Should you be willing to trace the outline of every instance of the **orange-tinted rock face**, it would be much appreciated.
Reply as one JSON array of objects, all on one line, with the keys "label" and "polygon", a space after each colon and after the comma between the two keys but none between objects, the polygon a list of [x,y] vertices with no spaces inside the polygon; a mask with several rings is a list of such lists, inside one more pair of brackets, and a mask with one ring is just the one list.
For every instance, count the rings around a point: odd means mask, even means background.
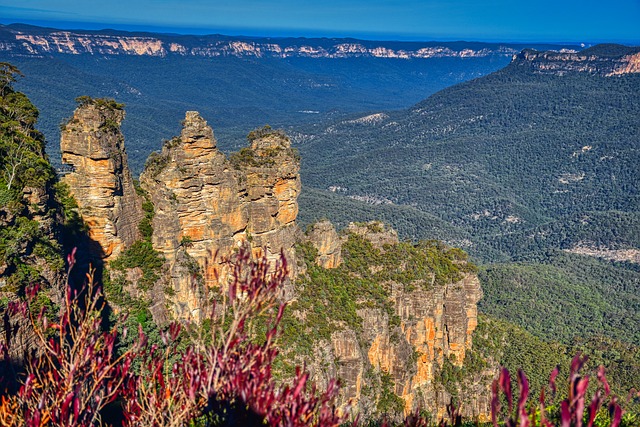
[{"label": "orange-tinted rock face", "polygon": [[179,318],[197,318],[199,314],[198,298],[184,294],[188,290],[197,289],[199,285],[188,275],[178,274],[178,256],[184,256],[195,261],[202,271],[204,287],[213,287],[226,284],[230,270],[225,261],[242,245],[248,245],[255,256],[265,255],[275,263],[283,252],[290,265],[295,265],[293,248],[296,230],[297,198],[300,188],[298,160],[293,154],[287,137],[277,132],[264,132],[254,139],[250,148],[231,162],[217,149],[212,130],[197,112],[187,112],[181,136],[166,143],[161,153],[150,158],[141,177],[141,184],[148,192],[155,207],[153,244],[165,257],[171,273],[174,292],[174,314]]},{"label": "orange-tinted rock face", "polygon": [[[482,293],[477,275],[466,274],[458,282],[408,290],[402,284],[388,283],[390,295],[389,300],[394,308],[391,313],[379,308],[361,308],[356,312],[362,320],[362,326],[358,334],[348,328],[333,333],[331,343],[334,361],[334,369],[343,383],[342,397],[345,401],[352,400],[358,410],[367,414],[376,414],[375,398],[372,402],[371,390],[378,386],[375,374],[388,373],[393,383],[393,392],[404,400],[406,414],[418,408],[427,409],[438,417],[444,416],[451,397],[439,384],[438,372],[446,360],[460,367],[472,345],[472,334],[477,326],[477,305]],[[347,230],[368,240],[379,249],[398,243],[397,234],[379,221],[365,224],[351,224]],[[459,397],[465,399],[462,410],[465,415],[472,417],[486,415],[488,411],[488,400],[481,400],[490,391],[485,388],[489,384],[482,384],[471,390],[463,391]],[[309,239],[319,251],[318,261],[325,260],[322,256],[336,249],[328,250],[326,234],[333,229],[330,223],[317,223],[308,232]],[[321,381],[323,368],[314,365],[314,371]],[[391,321],[391,316],[396,316],[400,326],[395,326]]]},{"label": "orange-tinted rock face", "polygon": [[615,68],[609,75],[617,75],[635,73],[640,73],[640,53],[634,54],[623,57],[619,64]]},{"label": "orange-tinted rock face", "polygon": [[120,124],[124,117],[124,112],[116,107],[94,102],[90,102],[77,108],[72,118],[64,127],[61,134],[62,162],[73,166],[73,171],[62,178],[69,187],[78,203],[81,215],[89,227],[89,236],[99,244],[101,258],[107,261],[116,257],[139,237],[138,224],[143,216],[141,201],[135,191],[124,147],[124,139],[119,128]]},{"label": "orange-tinted rock face", "polygon": [[251,161],[236,163],[242,176],[246,176],[246,188],[248,199],[244,205],[248,213],[247,231],[251,237],[251,247],[262,249],[269,260],[273,262],[279,260],[282,251],[289,262],[289,269],[295,268],[295,255],[294,248],[297,231],[295,221],[298,211],[297,199],[301,186],[299,175],[299,161],[295,152],[291,149],[289,139],[279,132],[263,131],[253,135],[250,149],[253,157]]},{"label": "orange-tinted rock face", "polygon": [[318,254],[316,262],[321,267],[329,269],[337,268],[342,262],[341,249],[342,251],[342,242],[333,225],[327,220],[314,224],[307,234],[310,241],[317,250]]}]

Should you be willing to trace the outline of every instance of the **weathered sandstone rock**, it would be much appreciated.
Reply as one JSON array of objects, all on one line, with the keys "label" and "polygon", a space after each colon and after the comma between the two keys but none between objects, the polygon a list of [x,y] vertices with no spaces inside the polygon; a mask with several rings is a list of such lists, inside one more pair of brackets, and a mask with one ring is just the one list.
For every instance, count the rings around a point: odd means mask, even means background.
[{"label": "weathered sandstone rock", "polygon": [[309,240],[318,251],[318,256],[315,262],[320,266],[329,269],[338,267],[342,262],[341,249],[342,251],[342,241],[331,222],[326,220],[313,224],[307,234]]},{"label": "weathered sandstone rock", "polygon": [[380,221],[371,221],[367,223],[350,223],[347,228],[347,231],[363,237],[368,240],[378,249],[383,249],[384,244],[395,244],[399,242],[397,232],[387,225]]},{"label": "weathered sandstone rock", "polygon": [[[438,417],[446,416],[446,407],[450,402],[451,394],[442,388],[438,376],[445,362],[461,367],[467,352],[472,348],[472,334],[477,325],[477,302],[483,296],[477,275],[465,273],[459,281],[408,290],[404,285],[392,282],[387,284],[393,309],[392,314],[376,307],[358,309],[357,315],[363,320],[359,333],[343,325],[331,335],[330,354],[310,365],[317,380],[324,383],[327,373],[336,373],[342,382],[342,400],[355,402],[357,410],[368,416],[376,413],[375,398],[372,402],[371,390],[377,389],[375,374],[389,374],[393,383],[393,392],[404,400],[406,414],[418,408],[427,409]],[[379,221],[363,224],[351,224],[346,231],[362,236],[379,249],[398,243],[397,233]],[[486,415],[489,410],[489,400],[482,397],[491,394],[486,388],[488,384],[478,383],[475,388],[460,390],[459,398],[462,403],[463,414],[470,417]],[[399,324],[391,321],[390,316],[398,316]],[[328,229],[327,224],[320,224],[319,230]],[[327,360],[333,360],[333,365],[327,368]]]},{"label": "weathered sandstone rock", "polygon": [[63,182],[67,183],[79,206],[80,213],[89,227],[89,236],[99,244],[98,255],[107,261],[116,257],[127,247],[139,238],[138,224],[143,216],[140,199],[136,193],[128,166],[124,145],[124,138],[120,130],[120,124],[124,117],[124,113],[115,102],[111,103],[100,100],[92,100],[81,105],[76,109],[73,116],[62,130],[61,137],[62,162],[72,166],[73,171],[62,178]]},{"label": "weathered sandstone rock", "polygon": [[[296,232],[297,198],[300,188],[298,159],[291,150],[289,140],[283,134],[266,130],[253,133],[251,147],[244,149],[229,161],[218,149],[212,130],[197,112],[187,112],[181,135],[165,143],[161,153],[150,156],[141,178],[141,185],[149,194],[155,208],[153,223],[153,247],[164,255],[170,272],[173,293],[173,312],[179,318],[199,317],[199,297],[206,288],[224,285],[229,280],[230,268],[227,261],[240,246],[247,245],[255,256],[264,256],[275,263],[283,253],[292,269],[295,265],[294,245]],[[192,274],[184,274],[185,264],[192,261],[191,269],[187,268]],[[202,280],[198,280],[198,270],[202,271]]]}]

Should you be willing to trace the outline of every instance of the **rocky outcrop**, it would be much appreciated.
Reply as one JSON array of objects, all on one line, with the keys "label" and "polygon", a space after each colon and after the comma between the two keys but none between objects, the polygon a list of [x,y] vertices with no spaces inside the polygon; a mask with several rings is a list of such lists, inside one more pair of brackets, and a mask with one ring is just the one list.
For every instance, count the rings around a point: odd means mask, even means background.
[{"label": "rocky outcrop", "polygon": [[[469,274],[458,282],[435,288],[429,291],[417,290],[409,293],[402,291],[401,286],[393,286],[392,295],[396,315],[402,320],[399,327],[391,326],[388,314],[378,309],[365,309],[358,312],[363,321],[363,335],[354,340],[353,330],[332,335],[333,351],[337,361],[337,369],[343,382],[345,398],[359,401],[362,397],[363,378],[368,367],[372,367],[375,371],[389,374],[393,378],[394,392],[404,400],[407,413],[418,407],[428,409],[439,417],[444,417],[446,405],[450,403],[451,394],[442,388],[436,377],[446,360],[461,367],[467,351],[472,347],[471,336],[477,325],[477,312],[476,305],[482,295],[478,277]],[[470,417],[488,413],[487,403],[476,400],[482,393],[476,395],[470,393],[464,396],[463,414]]]},{"label": "rocky outcrop", "polygon": [[316,261],[317,265],[327,269],[337,268],[342,262],[341,250],[342,248],[342,241],[331,222],[327,220],[323,220],[316,223],[311,226],[307,233],[307,237],[318,252]]},{"label": "rocky outcrop", "polygon": [[581,242],[568,249],[563,249],[567,252],[587,256],[591,256],[613,261],[640,264],[640,249],[636,248],[627,248],[623,249],[611,248],[599,246],[593,243],[585,242]]},{"label": "rocky outcrop", "polygon": [[[314,265],[297,262],[294,246],[300,239],[296,219],[298,211],[297,197],[300,191],[299,160],[286,135],[266,127],[249,133],[250,145],[227,158],[218,148],[212,129],[197,112],[187,112],[180,135],[165,143],[161,152],[150,155],[140,181],[154,207],[152,246],[164,256],[166,275],[148,292],[132,286],[127,291],[138,298],[143,291],[153,307],[154,318],[164,318],[166,306],[175,319],[200,320],[203,296],[212,288],[224,287],[231,277],[230,259],[243,245],[256,257],[265,256],[272,264],[284,257],[288,262],[291,278],[296,277],[298,264]],[[477,324],[476,304],[482,295],[477,277],[465,272],[445,284],[431,271],[407,284],[395,276],[361,287],[359,296],[350,302],[356,310],[352,317],[362,320],[361,326],[355,327],[352,321],[328,319],[327,327],[333,328],[324,340],[314,343],[313,355],[305,360],[320,385],[336,376],[342,380],[342,397],[355,403],[357,410],[368,416],[377,413],[382,393],[396,394],[406,413],[417,408],[425,408],[442,417],[453,392],[442,385],[440,374],[447,364],[460,367],[472,345],[471,336]],[[124,114],[119,108],[108,108],[100,102],[89,102],[79,108],[64,129],[62,142],[63,158],[74,170],[64,178],[79,202],[82,215],[107,258],[116,255],[138,237],[136,228],[141,212],[126,165],[122,136],[117,128]],[[376,274],[390,268],[396,271],[412,269],[411,258],[384,261],[382,254],[401,244],[395,231],[381,222],[351,223],[341,236],[327,220],[310,227],[306,238],[317,250],[316,264],[322,268],[339,269],[349,265],[343,258],[343,247],[351,237],[378,254],[364,270],[349,271],[340,280],[358,279],[358,271]],[[464,415],[475,416],[487,413],[486,390],[470,389],[469,395],[460,394]],[[465,263],[464,258],[446,255],[446,249],[433,247],[433,251],[452,263]],[[296,298],[298,290],[289,282],[285,287],[284,298]],[[125,273],[132,284],[143,271],[133,268]],[[408,253],[416,248],[408,243],[403,243]]]},{"label": "rocky outcrop", "polygon": [[514,63],[521,66],[525,66],[537,73],[561,75],[572,72],[588,73],[607,77],[635,73],[640,73],[640,49],[617,45],[601,45],[579,52],[562,52],[546,51],[542,52],[530,49],[526,49],[514,57]]},{"label": "rocky outcrop", "polygon": [[[448,366],[461,367],[468,352],[472,347],[472,335],[477,325],[477,304],[482,295],[478,277],[471,273],[464,273],[453,283],[437,283],[433,280],[426,286],[408,286],[404,283],[392,281],[383,284],[392,309],[378,307],[369,300],[362,300],[357,313],[363,324],[357,330],[344,324],[328,321],[336,329],[331,335],[330,342],[315,346],[324,350],[316,353],[311,368],[317,380],[323,383],[333,374],[342,380],[342,400],[355,402],[356,411],[362,412],[366,418],[379,412],[378,404],[382,386],[380,378],[387,374],[391,380],[391,391],[402,399],[406,414],[418,408],[427,409],[439,418],[446,415],[445,410],[454,392],[462,405],[462,411],[465,416],[476,418],[486,417],[489,412],[489,382],[478,381],[461,387],[442,384],[441,372]],[[327,247],[326,241],[345,243],[347,235],[351,234],[368,240],[374,248],[384,252],[399,244],[397,233],[387,225],[377,221],[350,224],[340,237],[325,238],[333,229],[330,223],[324,221],[310,227],[307,237],[318,250],[317,264],[323,265],[323,254],[340,252],[331,244],[331,250],[322,250]],[[397,260],[393,267],[378,265],[373,259],[368,267],[372,271],[380,271],[386,268],[412,269],[411,260]],[[494,371],[483,373],[491,376]]]},{"label": "rocky outcrop", "polygon": [[[187,112],[181,135],[164,144],[162,151],[151,156],[141,177],[141,185],[148,192],[155,209],[152,240],[154,248],[164,254],[171,276],[174,314],[179,318],[199,317],[199,292],[207,288],[224,285],[229,278],[228,258],[243,245],[248,246],[256,257],[263,255],[275,263],[283,253],[290,267],[295,266],[294,246],[297,229],[295,222],[298,210],[297,197],[300,190],[299,163],[285,134],[267,129],[251,133],[251,146],[243,149],[229,160],[218,149],[212,130],[197,112]],[[185,264],[192,261],[191,274],[184,274]],[[202,271],[202,281],[196,280],[198,271]]]},{"label": "rocky outcrop", "polygon": [[297,198],[301,188],[299,173],[299,159],[297,153],[290,146],[290,140],[285,134],[278,131],[271,131],[268,127],[249,133],[251,146],[242,150],[237,157],[230,159],[246,182],[247,199],[245,204],[248,220],[246,230],[251,239],[250,244],[255,255],[260,256],[264,255],[272,262],[276,262],[283,253],[288,262],[292,275],[295,276],[295,253],[294,248],[298,229],[295,222],[298,212]]},{"label": "rocky outcrop", "polygon": [[378,249],[384,249],[384,245],[390,245],[397,244],[399,241],[397,233],[394,229],[380,221],[371,221],[367,223],[350,223],[347,228],[347,232],[362,236],[373,244],[374,247]]},{"label": "rocky outcrop", "polygon": [[80,213],[89,228],[89,237],[97,243],[93,253],[108,261],[115,258],[140,237],[138,225],[143,216],[142,203],[135,190],[132,177],[128,167],[123,135],[120,131],[120,124],[125,114],[120,105],[112,101],[100,99],[94,100],[84,99],[61,131],[61,140],[62,162],[70,166],[71,170],[62,179],[69,187],[78,204]]}]

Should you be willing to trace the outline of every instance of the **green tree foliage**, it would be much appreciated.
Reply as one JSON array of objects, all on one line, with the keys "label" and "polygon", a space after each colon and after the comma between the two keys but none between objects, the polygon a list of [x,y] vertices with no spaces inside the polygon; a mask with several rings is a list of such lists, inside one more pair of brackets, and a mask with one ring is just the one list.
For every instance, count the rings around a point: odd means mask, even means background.
[{"label": "green tree foliage", "polygon": [[11,84],[20,73],[16,68],[6,63],[0,63],[0,81],[2,85],[0,92],[0,183],[4,194],[1,198],[6,199],[13,189],[13,199],[19,199],[22,189],[26,186],[42,188],[53,179],[54,173],[44,154],[44,136],[34,128],[38,117],[38,111],[24,94],[13,90]]},{"label": "green tree foliage", "polygon": [[614,263],[584,256],[554,251],[543,262],[530,262],[495,264],[482,268],[480,274],[484,295],[479,306],[481,311],[514,323],[541,338],[569,343],[573,338],[606,334],[616,339],[640,345],[640,269],[632,264]]},{"label": "green tree foliage", "polygon": [[41,272],[45,269],[56,271],[62,267],[59,242],[54,239],[51,221],[46,228],[36,217],[49,218],[55,215],[56,210],[55,203],[50,197],[55,174],[44,152],[45,142],[42,134],[35,129],[38,111],[24,94],[15,91],[12,85],[21,74],[16,67],[6,63],[0,63],[0,277],[6,277],[7,290],[21,292],[24,286],[34,280],[42,279]]}]

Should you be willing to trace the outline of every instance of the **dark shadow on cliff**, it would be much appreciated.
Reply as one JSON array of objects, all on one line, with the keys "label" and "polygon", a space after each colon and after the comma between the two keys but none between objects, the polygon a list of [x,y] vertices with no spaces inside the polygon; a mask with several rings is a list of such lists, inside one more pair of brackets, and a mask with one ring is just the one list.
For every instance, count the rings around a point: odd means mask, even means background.
[{"label": "dark shadow on cliff", "polygon": [[[73,292],[84,292],[87,284],[87,274],[93,273],[93,282],[102,285],[104,281],[105,265],[103,261],[105,254],[100,244],[89,236],[89,227],[83,220],[78,211],[77,205],[73,199],[69,199],[69,194],[59,194],[65,218],[59,230],[68,277],[65,286],[69,286]],[[108,330],[110,326],[108,320],[110,312],[108,304],[104,304],[105,309],[102,314],[104,330]],[[69,269],[69,257],[73,252],[75,260],[73,268]],[[81,297],[80,301],[85,301]]]}]

